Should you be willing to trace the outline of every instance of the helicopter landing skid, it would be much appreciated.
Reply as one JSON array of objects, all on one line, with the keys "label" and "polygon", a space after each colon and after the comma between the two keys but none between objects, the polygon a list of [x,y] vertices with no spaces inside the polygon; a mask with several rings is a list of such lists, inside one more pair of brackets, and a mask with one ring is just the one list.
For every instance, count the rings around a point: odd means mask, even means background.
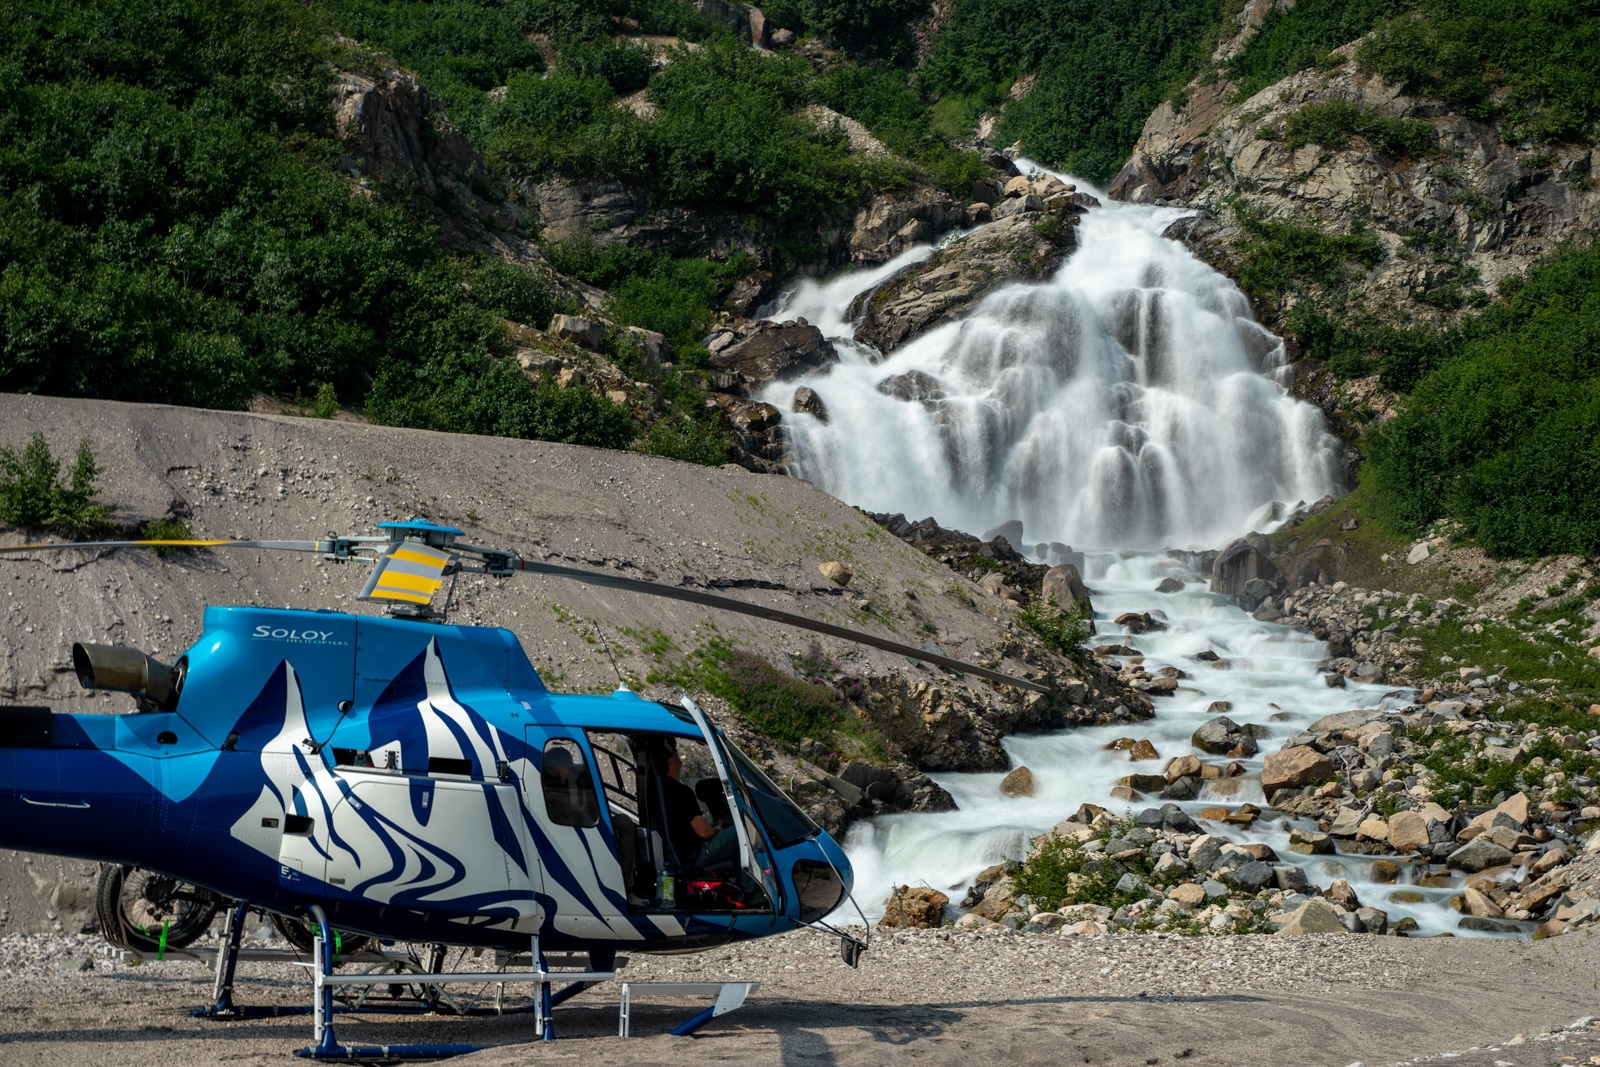
[{"label": "helicopter landing skid", "polygon": [[[333,969],[331,930],[322,909],[313,905],[310,910],[317,927],[313,973],[313,1045],[296,1051],[295,1056],[315,1060],[440,1059],[482,1050],[479,1046],[458,1044],[359,1046],[344,1046],[337,1043],[331,1016],[338,1010],[332,1001],[335,987],[389,985],[397,976],[389,974],[335,975]],[[615,971],[548,971],[535,934],[532,940],[530,959],[533,970],[520,971],[428,973],[428,984],[461,983],[485,984],[534,983],[538,991],[532,1009],[535,1019],[535,1033],[545,1041],[554,1040],[551,1012],[554,1005],[594,985],[615,978]],[[571,983],[556,993],[551,989],[554,981]]]}]

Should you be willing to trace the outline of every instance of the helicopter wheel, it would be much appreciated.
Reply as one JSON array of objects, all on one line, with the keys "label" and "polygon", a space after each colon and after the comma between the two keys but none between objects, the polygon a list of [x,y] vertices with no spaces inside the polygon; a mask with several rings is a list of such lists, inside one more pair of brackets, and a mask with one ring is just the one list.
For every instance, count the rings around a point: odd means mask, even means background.
[{"label": "helicopter wheel", "polygon": [[[314,951],[315,928],[309,921],[272,912],[271,921],[274,927],[295,949],[308,954]],[[372,939],[364,935],[336,931],[337,955],[346,955],[362,951],[370,946]]]},{"label": "helicopter wheel", "polygon": [[152,952],[185,947],[207,931],[223,902],[216,894],[180,880],[137,868],[108,864],[102,865],[96,892],[97,916],[102,933],[113,945],[128,950]]}]

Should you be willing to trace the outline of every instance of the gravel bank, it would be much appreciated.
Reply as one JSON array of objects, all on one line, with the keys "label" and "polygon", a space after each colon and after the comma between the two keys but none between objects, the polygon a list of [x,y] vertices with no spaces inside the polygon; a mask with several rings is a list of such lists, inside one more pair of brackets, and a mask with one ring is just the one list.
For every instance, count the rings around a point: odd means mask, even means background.
[{"label": "gravel bank", "polygon": [[[732,1060],[794,1064],[965,1063],[975,1057],[1010,1063],[1309,1065],[1432,1063],[1540,1065],[1579,1062],[1600,1051],[1600,1035],[1563,1029],[1595,1009],[1593,985],[1600,949],[1588,938],[1533,943],[1443,939],[1172,937],[1031,938],[1000,931],[881,933],[855,972],[840,963],[832,939],[808,932],[691,957],[636,958],[626,971],[633,981],[739,978],[763,983],[749,1005],[691,1041],[663,1035],[698,1005],[653,1001],[635,1006],[635,1039],[616,1038],[616,992],[603,986],[557,1011],[562,1043],[528,1047],[532,1027],[526,1017],[473,1020],[363,1016],[342,1020],[341,1038],[360,1042],[465,1041],[497,1046],[461,1062],[486,1067],[532,1062],[680,1063]],[[282,1063],[309,1038],[309,1020],[290,1018],[223,1024],[190,1020],[186,1010],[207,1000],[210,978],[199,964],[171,961],[131,968],[100,953],[92,971],[64,971],[62,961],[97,957],[91,939],[12,935],[0,943],[4,964],[0,1060],[8,1064]],[[250,968],[240,999],[255,1004],[305,1004],[308,984],[295,967]]]}]

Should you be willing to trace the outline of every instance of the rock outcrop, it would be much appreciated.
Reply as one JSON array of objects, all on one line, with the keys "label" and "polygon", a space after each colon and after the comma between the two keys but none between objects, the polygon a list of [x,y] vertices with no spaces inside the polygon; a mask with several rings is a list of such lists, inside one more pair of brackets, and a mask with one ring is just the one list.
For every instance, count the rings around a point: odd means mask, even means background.
[{"label": "rock outcrop", "polygon": [[[1397,322],[1442,322],[1565,241],[1594,233],[1600,225],[1600,189],[1589,179],[1600,160],[1588,145],[1560,145],[1538,150],[1504,140],[1502,127],[1451,111],[1442,103],[1405,94],[1400,87],[1358,67],[1354,42],[1334,52],[1338,68],[1305,70],[1240,101],[1234,101],[1235,88],[1224,79],[1190,85],[1182,109],[1163,103],[1152,113],[1128,163],[1110,187],[1111,196],[1132,201],[1188,204],[1203,212],[1168,231],[1225,272],[1237,266],[1238,250],[1247,236],[1238,213],[1293,222],[1340,234],[1360,228],[1380,243],[1384,259],[1345,287],[1354,307]],[[1408,152],[1352,133],[1340,144],[1293,144],[1286,133],[1290,117],[1304,107],[1336,103],[1368,115],[1410,121],[1434,143],[1432,150]],[[1260,308],[1269,321],[1286,308]]]},{"label": "rock outcrop", "polygon": [[940,190],[922,187],[909,194],[878,197],[855,216],[849,240],[850,262],[860,265],[873,265],[886,262],[914,245],[927,242],[948,230],[962,224],[966,218],[964,206]]},{"label": "rock outcrop", "polygon": [[1037,179],[1015,178],[1008,184],[1006,197],[994,211],[997,220],[934,252],[928,259],[909,266],[857,298],[849,312],[858,321],[854,336],[887,353],[936,326],[959,318],[994,287],[1008,281],[1037,280],[1046,276],[1077,246],[1075,224],[1090,200],[1052,177]]}]

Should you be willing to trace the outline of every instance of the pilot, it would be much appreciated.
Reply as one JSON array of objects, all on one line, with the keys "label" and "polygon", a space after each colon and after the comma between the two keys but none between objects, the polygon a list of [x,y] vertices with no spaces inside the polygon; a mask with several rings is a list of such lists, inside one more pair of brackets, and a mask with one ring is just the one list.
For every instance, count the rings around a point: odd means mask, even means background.
[{"label": "pilot", "polygon": [[582,826],[594,826],[597,820],[596,804],[593,789],[588,779],[586,770],[563,745],[552,745],[544,754],[541,776],[547,811],[552,821],[559,825]]},{"label": "pilot", "polygon": [[668,753],[665,768],[665,779],[662,784],[669,840],[683,870],[703,869],[732,858],[737,853],[737,837],[732,825],[712,825],[704,816],[694,790],[681,782],[683,761],[676,751]]}]

